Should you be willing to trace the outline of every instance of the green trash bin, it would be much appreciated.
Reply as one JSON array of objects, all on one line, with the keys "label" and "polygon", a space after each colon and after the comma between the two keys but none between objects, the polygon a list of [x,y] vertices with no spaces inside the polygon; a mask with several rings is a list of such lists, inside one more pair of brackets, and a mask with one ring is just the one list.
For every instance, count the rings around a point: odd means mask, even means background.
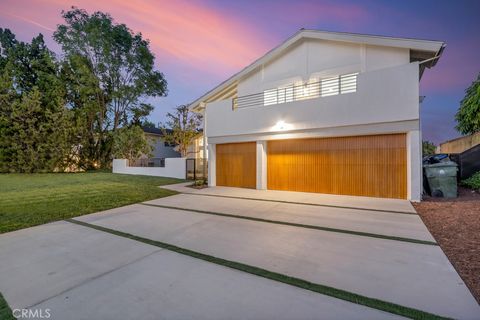
[{"label": "green trash bin", "polygon": [[431,192],[432,196],[442,196],[446,198],[457,198],[457,173],[458,169],[456,163],[451,161],[450,161],[433,164],[428,164],[424,165],[426,175]]}]

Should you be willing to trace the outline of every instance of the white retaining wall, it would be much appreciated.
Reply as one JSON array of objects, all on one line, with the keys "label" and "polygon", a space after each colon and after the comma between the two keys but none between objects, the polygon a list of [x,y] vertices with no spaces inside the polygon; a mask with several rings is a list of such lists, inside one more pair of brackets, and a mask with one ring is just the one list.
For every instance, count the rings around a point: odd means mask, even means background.
[{"label": "white retaining wall", "polygon": [[186,178],[186,158],[165,158],[165,167],[132,167],[128,166],[128,159],[114,159],[112,172],[115,173],[127,174],[140,175],[157,176],[184,179]]}]

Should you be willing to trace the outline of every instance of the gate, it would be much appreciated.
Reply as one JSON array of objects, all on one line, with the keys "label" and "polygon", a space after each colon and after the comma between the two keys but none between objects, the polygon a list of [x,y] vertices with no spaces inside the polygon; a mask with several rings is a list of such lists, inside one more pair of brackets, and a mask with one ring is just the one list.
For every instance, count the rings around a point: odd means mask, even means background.
[{"label": "gate", "polygon": [[207,179],[208,165],[208,163],[206,159],[200,158],[187,158],[186,161],[186,179],[190,180]]}]

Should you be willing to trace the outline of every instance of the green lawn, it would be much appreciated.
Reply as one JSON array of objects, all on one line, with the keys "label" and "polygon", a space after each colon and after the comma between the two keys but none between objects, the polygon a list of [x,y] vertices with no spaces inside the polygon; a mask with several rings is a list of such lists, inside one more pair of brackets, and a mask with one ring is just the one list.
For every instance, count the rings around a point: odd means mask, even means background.
[{"label": "green lawn", "polygon": [[174,192],[163,189],[157,186],[175,183],[184,181],[170,178],[128,175],[115,174],[104,172],[90,172],[86,173],[61,173],[39,174],[0,174],[0,233],[7,232],[53,221],[65,219],[98,211],[167,196],[174,194]]},{"label": "green lawn", "polygon": [[7,303],[3,297],[1,293],[0,294],[0,319],[5,320],[15,320],[15,317],[13,317],[12,312],[12,311]]}]

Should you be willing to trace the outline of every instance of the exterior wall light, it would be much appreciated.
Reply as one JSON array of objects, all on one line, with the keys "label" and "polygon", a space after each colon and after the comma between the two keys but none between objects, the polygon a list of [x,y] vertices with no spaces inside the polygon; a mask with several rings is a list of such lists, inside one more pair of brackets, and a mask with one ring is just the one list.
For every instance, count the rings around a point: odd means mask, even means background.
[{"label": "exterior wall light", "polygon": [[274,130],[272,131],[280,131],[291,130],[293,125],[285,123],[285,121],[281,120],[279,120],[272,129]]}]

